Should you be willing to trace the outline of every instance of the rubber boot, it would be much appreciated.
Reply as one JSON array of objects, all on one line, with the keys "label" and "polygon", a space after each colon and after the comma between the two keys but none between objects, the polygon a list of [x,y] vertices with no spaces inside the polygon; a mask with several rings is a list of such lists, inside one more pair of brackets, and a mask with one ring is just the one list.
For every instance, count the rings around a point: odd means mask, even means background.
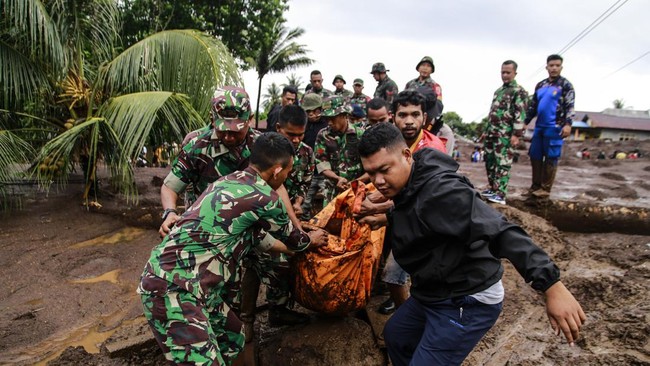
[{"label": "rubber boot", "polygon": [[541,188],[532,193],[536,198],[549,198],[550,194],[555,177],[557,169],[557,165],[548,164],[544,164],[543,177]]},{"label": "rubber boot", "polygon": [[242,279],[241,292],[242,290],[241,299],[241,319],[244,324],[245,342],[248,343],[254,339],[254,330],[255,314],[260,284],[260,279],[256,272],[251,268],[247,268]]},{"label": "rubber boot", "polygon": [[531,160],[532,174],[532,184],[527,192],[523,194],[524,197],[528,197],[532,195],[532,193],[542,188],[542,184],[543,170],[544,168],[542,160]]}]

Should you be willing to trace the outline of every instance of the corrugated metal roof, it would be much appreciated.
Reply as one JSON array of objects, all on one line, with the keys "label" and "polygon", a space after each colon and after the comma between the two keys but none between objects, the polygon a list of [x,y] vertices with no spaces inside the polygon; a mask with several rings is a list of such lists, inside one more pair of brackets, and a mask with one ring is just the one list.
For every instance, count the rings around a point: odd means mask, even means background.
[{"label": "corrugated metal roof", "polygon": [[[596,112],[576,111],[574,121],[571,127],[586,128],[598,128],[643,131],[650,131],[650,117],[635,117],[606,114],[602,112]],[[536,118],[525,128],[530,129],[534,129],[536,120]],[[584,122],[585,124],[579,122]]]},{"label": "corrugated metal roof", "polygon": [[611,115],[600,112],[590,112],[576,111],[574,120],[587,122],[591,128],[597,128],[620,129],[627,130],[650,131],[650,118],[643,118]]}]

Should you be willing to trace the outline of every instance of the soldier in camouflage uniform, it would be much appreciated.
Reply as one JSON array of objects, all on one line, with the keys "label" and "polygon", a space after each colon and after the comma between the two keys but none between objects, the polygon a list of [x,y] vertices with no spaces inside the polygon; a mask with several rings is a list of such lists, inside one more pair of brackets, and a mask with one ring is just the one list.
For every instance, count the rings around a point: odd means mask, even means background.
[{"label": "soldier in camouflage uniform", "polygon": [[358,143],[364,131],[361,127],[349,123],[349,114],[352,108],[339,96],[323,99],[323,115],[328,121],[328,127],[320,131],[316,140],[315,150],[316,168],[329,182],[325,193],[324,206],[333,199],[337,193],[349,188],[350,182],[356,179],[366,179],[357,150]]},{"label": "soldier in camouflage uniform", "polygon": [[174,364],[213,365],[231,365],[244,346],[243,326],[234,309],[239,295],[242,259],[252,250],[292,253],[322,244],[327,236],[323,231],[315,231],[308,235],[292,225],[280,197],[275,190],[280,186],[292,168],[293,147],[286,138],[276,133],[269,133],[259,138],[252,148],[249,167],[226,176],[213,183],[180,218],[175,226],[159,245],[154,248],[146,265],[138,289],[144,308],[144,313],[158,343],[168,361]]},{"label": "soldier in camouflage uniform", "polygon": [[313,70],[310,74],[310,84],[311,88],[305,91],[305,93],[303,96],[314,93],[319,95],[323,98],[328,97],[334,95],[333,92],[327,89],[323,88],[323,78],[321,72],[318,70]]},{"label": "soldier in camouflage uniform", "polygon": [[519,143],[519,139],[523,134],[524,122],[526,114],[528,95],[524,88],[518,85],[515,79],[517,64],[511,60],[507,60],[502,65],[501,70],[502,86],[495,91],[485,132],[482,137],[484,142],[484,149],[486,153],[485,160],[488,182],[488,189],[480,194],[493,203],[505,204],[514,148]]},{"label": "soldier in camouflage uniform", "polygon": [[368,95],[363,94],[364,82],[362,79],[358,78],[353,81],[353,88],[354,92],[350,99],[350,104],[354,106],[355,105],[359,105],[365,112],[367,104],[371,99]]},{"label": "soldier in camouflage uniform", "polygon": [[[213,128],[194,137],[185,145],[173,165],[161,188],[161,200],[164,208],[163,223],[159,231],[162,236],[166,235],[179,217],[175,210],[178,195],[191,185],[192,191],[186,193],[189,202],[188,207],[199,197],[211,183],[224,176],[247,167],[254,141],[260,136],[259,132],[249,127],[252,117],[248,95],[243,89],[234,87],[225,87],[216,91],[212,101],[213,107],[211,111]],[[257,277],[261,277],[267,285],[267,300],[271,306],[269,316],[275,320],[273,325],[304,323],[307,319],[301,314],[292,311],[287,308],[290,292],[288,258],[280,253],[253,253],[247,263],[247,267],[252,267]],[[287,206],[291,206],[285,187],[281,186],[278,192]],[[295,226],[301,227],[291,208],[290,215]]]},{"label": "soldier in camouflage uniform", "polygon": [[442,92],[440,84],[439,84],[432,79],[430,75],[435,72],[435,66],[433,60],[430,56],[424,56],[421,60],[416,66],[416,70],[421,74],[416,78],[408,82],[405,87],[406,90],[415,90],[422,86],[428,86],[432,88],[435,92],[437,96],[438,100],[442,101]]},{"label": "soldier in camouflage uniform", "polygon": [[305,112],[301,107],[293,105],[284,106],[280,113],[276,131],[288,138],[292,143],[296,152],[294,156],[293,168],[284,184],[286,188],[292,203],[294,211],[298,216],[302,216],[302,205],[309,189],[315,168],[315,160],[312,148],[307,145],[302,141],[304,137],[307,123],[307,116]]},{"label": "soldier in camouflage uniform", "polygon": [[372,65],[371,73],[378,84],[374,93],[374,97],[377,98],[378,97],[384,99],[387,103],[391,104],[394,98],[398,92],[398,88],[396,83],[386,75],[388,71],[383,63],[379,62]]},{"label": "soldier in camouflage uniform", "polygon": [[339,74],[340,75],[336,75],[332,83],[335,87],[334,94],[342,96],[345,100],[349,100],[351,97],[353,93],[349,90],[344,88],[344,87],[346,83],[345,79]]}]

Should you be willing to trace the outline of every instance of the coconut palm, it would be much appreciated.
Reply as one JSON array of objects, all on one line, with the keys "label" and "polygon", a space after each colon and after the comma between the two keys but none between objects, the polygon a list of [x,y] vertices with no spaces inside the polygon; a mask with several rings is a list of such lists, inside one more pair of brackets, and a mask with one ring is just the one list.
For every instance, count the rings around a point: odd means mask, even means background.
[{"label": "coconut palm", "polygon": [[624,109],[625,107],[625,101],[622,99],[616,99],[612,102],[615,109]]},{"label": "coconut palm", "polygon": [[[291,69],[312,64],[314,60],[305,56],[308,51],[305,46],[295,42],[295,40],[304,34],[304,29],[300,28],[289,29],[284,26],[282,21],[278,21],[264,38],[260,48],[255,58],[254,63],[258,76],[258,96],[261,94],[262,84],[262,80],[265,75],[274,72],[282,72]],[[259,112],[260,98],[258,97],[256,106],[256,128],[259,120]]]},{"label": "coconut palm", "polygon": [[269,113],[273,106],[281,102],[281,90],[274,81],[272,84],[267,87],[266,92],[263,96],[264,101],[262,102],[262,106],[264,109],[265,113]]},{"label": "coconut palm", "polygon": [[[148,138],[160,143],[166,137],[175,136],[180,140],[184,134],[205,124],[209,111],[210,99],[216,85],[239,84],[240,78],[235,62],[223,44],[213,37],[193,30],[164,31],[150,36],[120,53],[116,53],[117,36],[120,25],[117,8],[114,0],[0,0],[0,36],[0,84],[2,88],[0,121],[19,120],[20,128],[13,133],[28,142],[38,151],[36,177],[47,186],[54,180],[65,182],[73,157],[81,159],[86,178],[83,197],[87,202],[99,161],[105,163],[117,188],[129,198],[135,197],[132,164]],[[15,162],[25,159],[14,147],[7,158]]]},{"label": "coconut palm", "polygon": [[298,92],[297,95],[297,99],[301,101],[303,94],[304,93],[300,91],[303,90],[302,84],[303,84],[302,78],[298,76],[294,73],[291,73],[287,78],[287,82],[284,84],[282,84],[282,87],[288,86],[292,86],[296,88]]}]

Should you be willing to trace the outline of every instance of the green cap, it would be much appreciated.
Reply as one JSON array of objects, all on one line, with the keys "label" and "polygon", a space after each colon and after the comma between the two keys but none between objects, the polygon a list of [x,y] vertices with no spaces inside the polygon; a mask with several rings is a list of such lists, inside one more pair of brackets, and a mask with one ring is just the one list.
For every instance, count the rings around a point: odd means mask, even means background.
[{"label": "green cap", "polygon": [[306,111],[310,111],[322,107],[323,102],[322,98],[319,94],[315,93],[309,93],[305,95],[304,96],[302,100],[302,108]]},{"label": "green cap", "polygon": [[373,64],[371,72],[371,74],[373,74],[377,72],[387,72],[391,70],[387,70],[384,64],[380,62],[376,62],[378,63]]},{"label": "green cap", "polygon": [[357,78],[355,79],[354,80],[353,85],[359,85],[363,86],[364,85],[364,81],[362,79],[358,78]]},{"label": "green cap", "polygon": [[340,80],[343,81],[344,84],[346,84],[346,82],[344,78],[339,74],[340,75],[336,75],[333,80],[332,84],[333,86],[336,81],[336,80]]},{"label": "green cap", "polygon": [[243,130],[249,121],[251,114],[251,110],[249,97],[246,91],[242,88],[231,86],[226,86],[216,90],[211,101],[211,117],[214,122],[216,131],[233,131],[237,132]]},{"label": "green cap", "polygon": [[340,114],[344,113],[348,113],[348,114],[352,112],[352,108],[345,100],[342,96],[331,96],[323,99],[323,110],[322,117],[334,117]]},{"label": "green cap", "polygon": [[435,66],[433,60],[430,56],[426,56],[421,59],[421,61],[417,64],[416,68],[416,72],[422,63],[426,62],[430,64],[432,68],[432,74],[435,70]]}]

